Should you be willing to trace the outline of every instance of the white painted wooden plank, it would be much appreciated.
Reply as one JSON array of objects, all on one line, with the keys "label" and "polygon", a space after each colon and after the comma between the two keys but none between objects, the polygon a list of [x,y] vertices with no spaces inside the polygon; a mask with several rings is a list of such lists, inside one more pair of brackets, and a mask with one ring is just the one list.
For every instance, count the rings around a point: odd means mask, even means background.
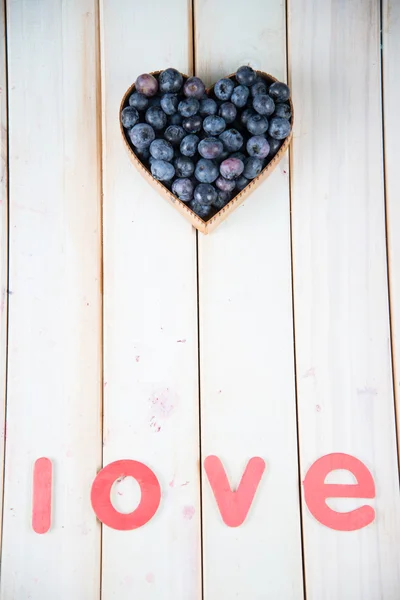
[{"label": "white painted wooden plank", "polygon": [[[6,62],[6,37],[5,4],[1,2],[0,9],[0,433],[0,514],[2,516],[3,490],[4,448],[5,420],[6,392],[7,344],[7,306],[8,302],[7,283],[8,261],[8,158],[7,136],[8,134],[7,99]],[[2,535],[2,517],[0,516],[0,548]]]},{"label": "white painted wooden plank", "polygon": [[[329,505],[336,510],[347,511],[364,504],[373,504],[377,519],[366,528],[351,532],[334,531],[318,523],[304,506],[305,559],[308,600],[369,600],[398,598],[400,588],[400,504],[394,415],[389,326],[382,158],[382,129],[379,30],[380,26],[379,3],[372,0],[358,0],[343,3],[330,0],[291,0],[289,21],[291,81],[296,118],[293,148],[292,188],[295,324],[302,478],[314,461],[323,455],[334,452],[348,453],[363,461],[375,479],[376,500],[330,500]],[[349,482],[349,475],[331,474],[330,482]]]},{"label": "white painted wooden plank", "polygon": [[[237,487],[247,461],[255,455],[266,460],[266,470],[246,521],[237,529],[229,528],[223,523],[205,474],[203,478],[204,570],[205,599],[214,600],[224,598],[257,599],[272,598],[303,599],[300,527],[292,324],[289,209],[288,160],[286,156],[271,177],[253,193],[239,209],[207,237],[199,236],[199,283],[200,317],[202,445],[203,458],[213,453],[222,459],[233,487]],[[247,63],[285,80],[286,70],[285,9],[281,0],[257,0],[233,5],[227,0],[217,0],[211,3],[198,1],[196,16],[196,73],[210,83]]]},{"label": "white painted wooden plank", "polygon": [[[120,459],[133,459],[143,462],[155,472],[162,489],[161,505],[152,520],[139,529],[123,532],[103,527],[103,600],[139,598],[143,600],[157,599],[194,600],[201,597],[199,476],[196,258],[195,233],[190,224],[159,196],[133,167],[123,145],[118,120],[119,105],[126,90],[141,73],[172,66],[188,72],[191,46],[187,0],[141,2],[104,0],[102,6],[102,32],[104,127],[104,293],[105,354],[104,465]],[[138,488],[132,478],[118,484],[115,501],[121,510],[131,511],[139,501]]]},{"label": "white painted wooden plank", "polygon": [[400,192],[400,182],[398,170],[398,146],[400,135],[400,87],[399,72],[400,50],[400,3],[387,0],[383,0],[382,7],[383,76],[383,83],[385,149],[387,220],[388,244],[389,274],[391,301],[391,327],[393,350],[395,392],[397,403],[398,433],[400,432],[400,290],[400,204],[399,200]]},{"label": "white painted wooden plank", "polygon": [[[100,529],[90,505],[90,487],[101,459],[101,434],[100,419],[101,397],[100,202],[97,107],[96,6],[94,0],[63,2],[8,1],[7,8],[10,102],[9,107],[10,149],[10,300],[8,415],[1,598],[42,599],[46,598],[94,600],[100,596]],[[52,527],[48,533],[39,536],[31,528],[32,474],[34,460],[47,455],[53,462],[54,475]]]}]

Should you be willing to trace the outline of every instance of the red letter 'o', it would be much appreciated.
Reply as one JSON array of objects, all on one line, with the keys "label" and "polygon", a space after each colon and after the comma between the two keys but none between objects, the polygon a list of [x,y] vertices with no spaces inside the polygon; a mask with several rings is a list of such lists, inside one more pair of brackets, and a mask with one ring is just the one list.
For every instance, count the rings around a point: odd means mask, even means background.
[{"label": "red letter 'o'", "polygon": [[[91,491],[91,501],[93,509],[101,522],[111,528],[118,530],[133,530],[146,524],[155,514],[159,506],[161,498],[161,489],[157,478],[153,471],[144,464],[133,460],[120,460],[109,464],[98,473],[93,483]],[[137,508],[129,514],[122,514],[113,507],[110,497],[111,489],[117,478],[131,476],[138,482],[141,492],[141,499]]]}]

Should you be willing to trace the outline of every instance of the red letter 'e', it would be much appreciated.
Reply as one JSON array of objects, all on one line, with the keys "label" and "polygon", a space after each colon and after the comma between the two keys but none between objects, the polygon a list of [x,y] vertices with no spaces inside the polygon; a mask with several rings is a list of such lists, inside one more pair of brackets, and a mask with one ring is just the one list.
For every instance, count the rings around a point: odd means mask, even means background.
[{"label": "red letter 'e'", "polygon": [[[322,457],[311,465],[304,480],[304,494],[306,503],[313,516],[322,524],[332,529],[340,531],[352,531],[360,529],[370,524],[375,519],[375,511],[371,506],[365,505],[349,512],[340,513],[329,508],[326,503],[326,498],[375,498],[375,485],[371,473],[361,461],[350,455],[342,453],[333,453]],[[330,472],[336,470],[346,470],[351,472],[357,480],[357,484],[326,484],[325,479]]]},{"label": "red letter 'e'", "polygon": [[[120,460],[109,464],[98,473],[93,483],[91,493],[91,501],[93,509],[101,522],[110,527],[117,530],[130,530],[138,528],[147,523],[155,514],[159,506],[161,498],[161,489],[157,478],[153,471],[141,462],[130,460]],[[116,478],[132,476],[139,484],[141,491],[141,499],[137,508],[129,514],[122,514],[113,507],[110,497],[111,489]]]}]

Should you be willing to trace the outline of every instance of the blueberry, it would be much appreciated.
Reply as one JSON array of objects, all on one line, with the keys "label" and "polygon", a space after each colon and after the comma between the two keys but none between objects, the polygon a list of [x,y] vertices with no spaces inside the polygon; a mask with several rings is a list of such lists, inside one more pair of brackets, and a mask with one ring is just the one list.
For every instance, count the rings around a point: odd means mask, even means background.
[{"label": "blueberry", "polygon": [[198,151],[201,156],[206,159],[214,159],[219,157],[222,153],[224,148],[222,142],[216,138],[211,137],[203,139],[198,146]]},{"label": "blueberry", "polygon": [[224,148],[229,152],[234,152],[239,150],[243,145],[243,138],[241,134],[235,129],[231,129],[223,132],[218,138],[224,143]]},{"label": "blueberry", "polygon": [[170,115],[168,120],[171,125],[181,125],[183,120],[182,115],[179,114],[181,113],[176,113],[172,115]]},{"label": "blueberry", "polygon": [[206,99],[202,99],[200,103],[200,107],[199,111],[201,116],[205,117],[210,115],[214,115],[216,114],[218,110],[217,104],[214,99],[208,98],[204,98]]},{"label": "blueberry", "polygon": [[206,133],[211,136],[216,136],[220,134],[225,130],[226,126],[225,120],[221,116],[212,115],[206,117],[203,122],[203,128]]},{"label": "blueberry", "polygon": [[267,89],[266,85],[264,81],[263,81],[255,83],[251,87],[251,93],[252,97],[256,97],[255,96],[260,94],[262,95],[266,95],[267,93]]},{"label": "blueberry", "polygon": [[244,107],[245,106],[249,96],[249,88],[243,85],[238,85],[234,90],[231,96],[231,102],[236,106],[240,108]]},{"label": "blueberry", "polygon": [[237,70],[236,75],[236,79],[239,84],[249,86],[253,85],[256,81],[257,75],[253,69],[249,66],[242,66]]},{"label": "blueberry", "polygon": [[231,154],[230,153],[230,158],[239,158],[244,164],[245,158],[246,160],[246,155],[244,153],[240,152],[235,152]]},{"label": "blueberry", "polygon": [[220,172],[222,176],[226,179],[231,180],[235,179],[241,175],[244,169],[244,164],[240,159],[234,158],[229,158],[221,163],[220,168]]},{"label": "blueberry", "polygon": [[152,75],[148,74],[141,74],[136,80],[135,85],[136,91],[148,97],[154,96],[158,90],[158,82],[156,78]]},{"label": "blueberry", "polygon": [[150,98],[149,97],[148,103],[148,107],[152,107],[155,106],[160,107],[161,105],[161,97],[157,95]]},{"label": "blueberry", "polygon": [[139,114],[136,108],[134,107],[129,106],[125,108],[124,108],[121,113],[121,119],[122,125],[126,128],[130,128],[134,126],[139,120]]},{"label": "blueberry", "polygon": [[198,100],[195,98],[187,98],[180,101],[178,107],[179,112],[182,116],[187,118],[196,114],[199,110],[200,105]]},{"label": "blueberry", "polygon": [[172,146],[168,140],[162,139],[155,139],[150,146],[150,152],[153,158],[159,160],[167,161],[171,161],[174,155],[174,151]]},{"label": "blueberry", "polygon": [[194,174],[195,166],[193,162],[189,157],[181,155],[175,158],[174,164],[177,177],[184,178],[189,178]]},{"label": "blueberry", "polygon": [[280,82],[274,82],[269,89],[269,95],[277,102],[284,102],[288,100],[290,96],[290,91],[289,87],[285,84]]},{"label": "blueberry", "polygon": [[202,128],[202,119],[199,115],[195,115],[184,119],[182,123],[183,128],[189,133],[195,133],[199,132]]},{"label": "blueberry", "polygon": [[151,172],[154,178],[161,181],[168,181],[172,179],[175,174],[175,170],[172,164],[168,162],[163,160],[158,160],[156,159],[152,161],[151,168]]},{"label": "blueberry", "polygon": [[129,98],[129,105],[134,107],[138,110],[144,110],[147,108],[148,104],[148,100],[146,96],[144,94],[136,92],[133,92]]},{"label": "blueberry", "polygon": [[270,152],[268,156],[270,158],[272,158],[278,151],[282,144],[282,141],[271,137],[267,134],[267,140],[270,146]]},{"label": "blueberry", "polygon": [[191,157],[195,155],[198,146],[199,140],[198,136],[192,134],[184,137],[180,145],[180,150],[183,155]]},{"label": "blueberry", "polygon": [[273,117],[270,121],[268,132],[270,136],[276,139],[281,140],[286,138],[289,134],[291,130],[291,124],[287,119],[279,117]]},{"label": "blueberry", "polygon": [[217,196],[217,192],[215,188],[211,185],[207,183],[202,183],[197,185],[194,191],[194,201],[198,203],[206,206],[210,206],[215,200]]},{"label": "blueberry", "polygon": [[238,191],[242,191],[249,183],[250,182],[246,177],[242,176],[236,180],[236,188]]},{"label": "blueberry", "polygon": [[291,118],[292,112],[291,114],[291,109],[289,105],[285,103],[276,103],[275,106],[275,111],[273,116],[289,119]]},{"label": "blueberry", "polygon": [[205,219],[210,214],[211,210],[211,206],[205,205],[195,201],[190,202],[190,207],[200,218]]},{"label": "blueberry", "polygon": [[139,123],[129,130],[129,135],[133,145],[137,148],[142,149],[149,147],[152,142],[155,138],[155,133],[152,127],[145,123]]},{"label": "blueberry", "polygon": [[147,123],[157,130],[163,129],[167,123],[167,117],[163,110],[160,107],[154,106],[149,108],[148,108],[145,114],[145,119]]},{"label": "blueberry", "polygon": [[168,68],[160,73],[159,80],[159,85],[161,93],[174,93],[178,92],[181,88],[183,82],[183,78],[181,74],[177,70],[173,68]]},{"label": "blueberry", "polygon": [[218,158],[214,160],[219,164],[224,160],[228,158],[230,156],[230,152],[224,149],[222,153],[218,157]]},{"label": "blueberry", "polygon": [[139,159],[143,162],[149,161],[151,157],[150,152],[148,147],[144,147],[146,148],[135,148],[135,152]]},{"label": "blueberry", "polygon": [[244,125],[246,125],[248,121],[249,118],[254,115],[257,114],[254,110],[253,108],[246,108],[241,114],[240,118],[240,122]]},{"label": "blueberry", "polygon": [[270,149],[269,143],[264,136],[254,136],[249,139],[246,147],[247,151],[250,156],[254,156],[262,159],[268,156]]},{"label": "blueberry", "polygon": [[253,106],[256,111],[260,114],[266,116],[272,115],[275,109],[275,105],[274,102],[270,96],[265,94],[259,94],[254,97],[253,102]]},{"label": "blueberry", "polygon": [[216,187],[221,191],[228,192],[232,192],[235,187],[235,181],[226,179],[224,177],[220,176],[216,179],[215,183]]},{"label": "blueberry", "polygon": [[235,119],[237,114],[237,110],[235,105],[231,102],[224,102],[220,106],[218,114],[224,119],[227,124],[232,123]]},{"label": "blueberry", "polygon": [[175,114],[178,108],[178,101],[179,103],[178,97],[176,94],[168,93],[164,94],[161,98],[161,107],[167,115],[170,115]]},{"label": "blueberry", "polygon": [[258,176],[262,170],[263,165],[263,161],[261,159],[254,156],[251,156],[245,159],[244,167],[243,176],[250,180]]},{"label": "blueberry", "polygon": [[194,98],[201,99],[205,91],[205,86],[201,79],[197,77],[188,78],[183,87],[183,91],[185,96]]},{"label": "blueberry", "polygon": [[195,170],[195,175],[196,179],[200,182],[209,184],[215,181],[219,175],[218,168],[215,163],[211,160],[201,158],[197,163]]},{"label": "blueberry", "polygon": [[259,114],[255,114],[249,118],[246,125],[249,132],[253,135],[261,135],[267,131],[268,127],[268,120],[263,116]]},{"label": "blueberry", "polygon": [[184,202],[188,202],[192,200],[193,196],[194,188],[192,181],[188,178],[179,178],[175,179],[172,185],[172,191],[180,200]]},{"label": "blueberry", "polygon": [[180,126],[178,125],[171,125],[169,126],[168,126],[164,133],[164,138],[169,142],[174,145],[179,145],[186,134],[185,130]]},{"label": "blueberry", "polygon": [[228,101],[230,98],[234,89],[235,85],[233,81],[227,78],[223,78],[216,83],[214,87],[214,93],[217,98],[223,101]]},{"label": "blueberry", "polygon": [[230,201],[231,197],[231,193],[229,192],[219,190],[217,194],[217,197],[215,201],[214,199],[213,206],[219,210],[221,209]]}]

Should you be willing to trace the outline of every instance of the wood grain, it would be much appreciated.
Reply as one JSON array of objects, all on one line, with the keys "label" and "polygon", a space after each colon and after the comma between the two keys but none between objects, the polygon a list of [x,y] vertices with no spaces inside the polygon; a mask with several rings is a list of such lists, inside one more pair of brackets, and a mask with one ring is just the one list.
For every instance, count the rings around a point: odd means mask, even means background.
[{"label": "wood grain", "polygon": [[[199,280],[201,376],[202,456],[215,455],[221,459],[233,490],[237,488],[249,458],[258,456],[266,461],[266,469],[245,522],[239,528],[229,528],[223,522],[206,477],[203,477],[204,587],[206,600],[283,598],[287,600],[303,598],[298,479],[291,293],[288,162],[287,154],[275,171],[248,197],[243,205],[207,237],[199,236]],[[199,1],[196,6],[196,73],[209,84],[247,63],[280,79],[286,76],[285,4],[278,0],[257,0],[233,5],[227,0],[217,0],[211,3]]]},{"label": "wood grain", "polygon": [[[338,532],[319,524],[303,506],[307,599],[312,600],[369,600],[398,597],[400,586],[400,505],[392,382],[386,258],[384,196],[382,160],[382,122],[380,56],[380,25],[379,4],[373,0],[342,2],[327,0],[290,0],[289,5],[290,77],[296,114],[296,127],[293,140],[292,189],[295,329],[302,480],[313,462],[321,456],[333,452],[349,453],[363,462],[375,478],[376,500],[328,500],[329,507],[339,511],[348,511],[364,504],[373,504],[377,519],[370,526],[354,532]],[[352,477],[345,471],[327,476],[330,483],[352,483]]]},{"label": "wood grain", "polygon": [[398,169],[398,140],[400,133],[400,115],[399,111],[400,101],[399,63],[400,57],[400,3],[387,0],[383,0],[382,7],[383,83],[384,119],[386,202],[388,246],[388,261],[391,303],[391,331],[393,347],[394,385],[397,406],[397,424],[398,438],[400,434],[400,238],[399,234],[400,226],[400,183]]},{"label": "wood grain", "polygon": [[6,62],[6,36],[5,5],[3,1],[0,5],[0,553],[2,540],[2,516],[3,494],[5,427],[7,354],[7,331],[8,279],[8,128]]},{"label": "wood grain", "polygon": [[[198,381],[196,265],[196,232],[143,178],[132,165],[125,149],[119,126],[119,107],[123,95],[139,74],[172,66],[187,74],[191,47],[190,15],[187,0],[169,2],[133,3],[128,0],[103,0],[102,5],[102,40],[104,143],[104,352],[105,367],[104,448],[104,465],[123,458],[141,461],[153,470],[163,491],[160,506],[152,520],[137,530],[122,532],[103,527],[103,600],[139,598],[143,600],[195,600],[201,597]],[[128,477],[114,484],[115,508],[131,513],[139,499],[138,483]]]},{"label": "wood grain", "polygon": [[[7,2],[8,24],[10,169],[10,250],[8,415],[1,597],[22,599],[97,600],[100,595],[100,529],[90,505],[90,487],[100,463],[101,453],[100,402],[101,398],[100,273],[100,203],[97,107],[96,6],[94,0],[85,0],[62,3],[45,0],[39,3],[25,0]],[[42,536],[33,532],[31,519],[33,467],[36,459],[45,456],[53,462],[53,515],[50,531]]]}]

